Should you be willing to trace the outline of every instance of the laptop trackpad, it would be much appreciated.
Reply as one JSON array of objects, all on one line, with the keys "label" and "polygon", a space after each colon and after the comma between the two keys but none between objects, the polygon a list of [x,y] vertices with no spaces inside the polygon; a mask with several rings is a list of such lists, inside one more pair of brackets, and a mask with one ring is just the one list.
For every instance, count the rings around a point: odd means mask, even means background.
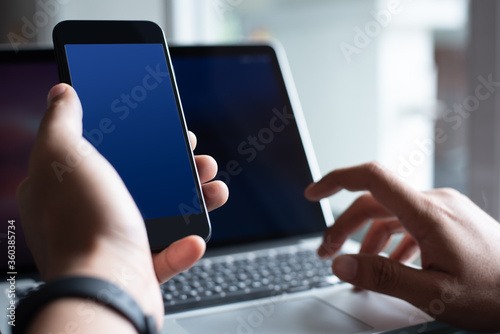
[{"label": "laptop trackpad", "polygon": [[176,320],[178,324],[189,333],[220,334],[228,334],[232,333],[243,334],[256,334],[279,333],[295,334],[304,333],[351,333],[369,330],[373,328],[330,305],[318,299],[311,297],[301,299],[285,300],[273,303],[272,301],[258,302],[251,306],[224,312],[184,318]]}]

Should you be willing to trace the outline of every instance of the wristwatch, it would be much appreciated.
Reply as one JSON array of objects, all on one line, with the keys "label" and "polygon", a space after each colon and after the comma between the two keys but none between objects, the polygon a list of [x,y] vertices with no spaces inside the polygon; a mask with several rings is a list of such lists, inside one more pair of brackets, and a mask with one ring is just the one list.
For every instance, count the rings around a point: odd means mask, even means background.
[{"label": "wristwatch", "polygon": [[142,310],[136,302],[129,294],[119,287],[107,281],[91,277],[76,276],[55,279],[45,284],[38,290],[33,292],[24,299],[20,301],[16,309],[16,326],[12,326],[13,334],[24,334],[33,318],[46,304],[60,298],[75,297],[90,300],[111,308],[128,319],[140,334],[157,334],[156,324],[152,315],[145,315]]}]

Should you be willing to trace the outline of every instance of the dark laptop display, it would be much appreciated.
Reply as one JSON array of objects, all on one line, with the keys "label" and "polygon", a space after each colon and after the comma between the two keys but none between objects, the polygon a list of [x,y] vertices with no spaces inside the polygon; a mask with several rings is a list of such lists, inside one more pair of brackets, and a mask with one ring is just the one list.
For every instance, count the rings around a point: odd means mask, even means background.
[{"label": "dark laptop display", "polygon": [[[208,248],[226,245],[237,245],[247,241],[259,241],[318,233],[324,230],[326,224],[320,205],[306,201],[302,193],[312,179],[305,153],[292,112],[290,102],[273,49],[267,46],[255,47],[233,46],[210,47],[171,47],[171,55],[188,126],[199,138],[196,153],[213,155],[219,165],[218,178],[229,184],[230,198],[226,205],[210,214],[214,232]],[[36,136],[37,128],[46,106],[46,95],[51,86],[58,82],[56,65],[51,50],[40,51],[0,52],[0,91],[1,181],[0,185],[2,221],[0,225],[0,247],[6,252],[6,225],[8,220],[15,219],[21,228],[14,191],[19,183],[27,174],[28,157]],[[20,231],[17,232],[17,263],[19,273],[26,272],[20,267],[33,265]],[[3,275],[6,261],[0,264]]]},{"label": "dark laptop display", "polygon": [[209,245],[236,244],[246,241],[253,241],[307,234],[323,231],[326,225],[320,205],[306,201],[303,194],[307,185],[313,181],[281,72],[273,49],[267,46],[255,47],[235,46],[205,47],[174,47],[170,48],[175,73],[188,126],[198,137],[197,153],[213,155],[219,166],[218,178],[227,183],[230,190],[229,200],[223,207],[210,213],[214,233]]},{"label": "dark laptop display", "polygon": [[52,85],[58,83],[57,67],[54,60],[53,50],[43,50],[39,51],[4,51],[0,52],[0,176],[0,210],[1,214],[0,229],[0,252],[5,255],[0,262],[1,275],[6,275],[7,257],[7,220],[16,220],[16,269],[19,274],[30,272],[35,270],[31,257],[24,240],[15,194],[18,184],[27,176],[29,155],[34,144],[39,124],[45,110],[47,94]]}]

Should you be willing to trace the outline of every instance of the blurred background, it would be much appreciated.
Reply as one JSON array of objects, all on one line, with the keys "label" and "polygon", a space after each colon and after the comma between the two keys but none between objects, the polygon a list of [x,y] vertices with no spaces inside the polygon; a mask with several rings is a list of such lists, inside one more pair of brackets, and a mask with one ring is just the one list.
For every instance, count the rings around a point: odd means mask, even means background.
[{"label": "blurred background", "polygon": [[[500,217],[500,138],[497,134],[499,99],[497,93],[499,38],[500,2],[492,0],[355,0],[141,0],[1,0],[0,5],[0,40],[3,48],[51,47],[51,30],[58,21],[70,19],[142,19],[155,21],[163,27],[171,44],[237,43],[274,39],[284,45],[323,175],[333,169],[377,159],[420,190],[450,186],[468,195],[480,206],[496,218]],[[357,195],[344,193],[331,199],[334,214],[340,213]]]}]

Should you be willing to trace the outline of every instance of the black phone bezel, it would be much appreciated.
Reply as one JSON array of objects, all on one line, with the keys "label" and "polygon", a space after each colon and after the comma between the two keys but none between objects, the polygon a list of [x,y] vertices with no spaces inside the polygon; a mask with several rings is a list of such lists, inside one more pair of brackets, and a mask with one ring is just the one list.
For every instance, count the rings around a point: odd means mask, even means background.
[{"label": "black phone bezel", "polygon": [[[202,192],[193,154],[190,145],[187,128],[168,48],[162,29],[155,23],[148,21],[64,21],[57,24],[53,31],[53,39],[60,81],[72,85],[65,49],[65,45],[70,44],[123,44],[162,43],[173,89],[178,111],[182,126],[186,145],[195,182],[197,195],[201,205],[202,213],[150,219],[146,219],[145,223],[150,245],[153,252],[160,251],[174,242],[188,235],[198,235],[208,242],[211,235],[211,226]],[[192,207],[192,202],[186,204]]]}]

